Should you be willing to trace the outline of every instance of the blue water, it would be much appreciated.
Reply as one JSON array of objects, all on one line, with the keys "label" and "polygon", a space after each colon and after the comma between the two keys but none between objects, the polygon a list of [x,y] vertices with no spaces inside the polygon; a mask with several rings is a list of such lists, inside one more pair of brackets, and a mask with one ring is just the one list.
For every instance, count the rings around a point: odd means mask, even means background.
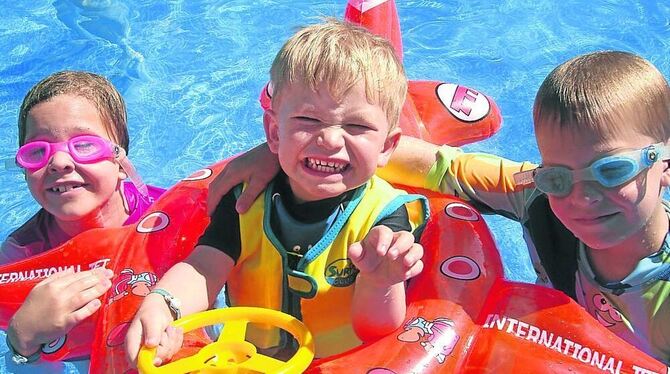
[{"label": "blue water", "polygon": [[[107,76],[127,99],[131,140],[130,157],[148,183],[168,187],[194,170],[258,144],[263,139],[258,93],[266,80],[270,62],[283,41],[300,25],[314,22],[318,16],[343,16],[345,0],[247,1],[140,0],[131,2],[108,0],[6,1],[0,19],[0,158],[12,158],[18,145],[16,124],[18,109],[25,92],[35,83],[52,72],[67,69],[85,69]],[[589,1],[517,0],[399,1],[398,7],[403,33],[405,64],[409,78],[439,80],[470,86],[494,98],[501,109],[505,122],[499,133],[485,141],[467,146],[465,150],[490,152],[518,160],[539,160],[531,123],[531,108],[536,89],[549,71],[558,64],[578,54],[605,49],[632,51],[652,61],[668,78],[670,74],[670,6],[655,1],[597,0]],[[517,223],[501,218],[487,218],[501,251],[507,277],[514,280],[532,281],[533,275]],[[0,182],[0,239],[38,210],[19,174],[5,174]],[[67,370],[78,371],[82,366],[68,366]],[[0,365],[2,372],[12,370]]]}]

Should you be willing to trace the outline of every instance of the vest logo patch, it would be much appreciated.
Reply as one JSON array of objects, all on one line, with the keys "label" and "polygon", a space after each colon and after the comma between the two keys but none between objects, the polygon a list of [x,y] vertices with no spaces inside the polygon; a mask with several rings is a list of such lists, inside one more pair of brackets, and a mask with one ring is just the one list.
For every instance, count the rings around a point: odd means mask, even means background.
[{"label": "vest logo patch", "polygon": [[327,266],[324,273],[324,276],[328,284],[335,287],[346,287],[353,284],[359,271],[353,264],[350,259],[346,258],[347,259],[339,259],[334,261]]}]

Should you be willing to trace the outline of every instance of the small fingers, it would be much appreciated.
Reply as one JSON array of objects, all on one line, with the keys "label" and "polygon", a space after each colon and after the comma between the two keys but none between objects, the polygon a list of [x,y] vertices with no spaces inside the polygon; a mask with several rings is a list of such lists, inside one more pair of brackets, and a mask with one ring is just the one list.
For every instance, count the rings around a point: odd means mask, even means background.
[{"label": "small fingers", "polygon": [[277,174],[280,169],[278,158],[270,149],[266,142],[255,147],[244,156],[247,164],[244,168],[249,174],[247,180],[248,184],[237,202],[236,207],[237,212],[241,214],[247,211],[255,200],[262,192]]},{"label": "small fingers", "polygon": [[144,345],[150,348],[157,347],[161,341],[162,335],[166,327],[162,326],[161,324],[154,321],[149,321],[141,318],[142,327],[144,332]]},{"label": "small fingers", "polygon": [[423,255],[423,247],[419,244],[415,242],[403,256],[403,263],[407,268],[411,267],[418,261],[422,259]]},{"label": "small fingers", "polygon": [[63,285],[66,289],[78,292],[96,285],[100,283],[111,283],[110,280],[114,275],[112,270],[105,268],[97,268],[92,270],[84,271],[74,274],[69,277],[62,279]]},{"label": "small fingers", "polygon": [[224,168],[215,178],[208,187],[207,196],[207,212],[210,217],[215,211],[222,197],[233,187],[234,187],[232,179],[227,177],[230,163],[224,167]]},{"label": "small fingers", "polygon": [[393,241],[389,250],[389,253],[393,261],[401,255],[405,255],[414,244],[415,240],[414,236],[410,232],[406,231],[393,232]]},{"label": "small fingers", "polygon": [[171,325],[168,328],[168,336],[173,344],[172,345],[172,349],[170,353],[170,357],[173,357],[181,348],[183,344],[184,332],[182,328],[178,328]]},{"label": "small fingers", "polygon": [[163,364],[163,362],[168,361],[171,356],[168,355],[169,347],[168,336],[165,330],[161,335],[161,340],[156,349],[155,356],[153,360],[154,366],[159,366]]},{"label": "small fingers", "polygon": [[141,346],[143,334],[142,325],[139,319],[134,319],[131,323],[128,329],[126,334],[125,341],[126,355],[128,362],[132,363],[136,362],[139,350]]},{"label": "small fingers", "polygon": [[359,242],[355,242],[350,245],[348,249],[348,256],[357,267],[358,267],[358,263],[363,259],[364,255],[363,249],[361,243]]},{"label": "small fingers", "polygon": [[257,178],[252,177],[248,184],[239,197],[236,203],[236,211],[240,214],[246,213],[256,199],[267,186],[267,181],[261,181]]},{"label": "small fingers", "polygon": [[409,270],[405,272],[405,280],[411,279],[421,273],[424,267],[423,261],[422,260],[418,260]]},{"label": "small fingers", "polygon": [[99,298],[94,298],[88,302],[82,307],[76,310],[69,315],[69,322],[71,326],[75,326],[96,312],[100,307],[102,303]]},{"label": "small fingers", "polygon": [[398,269],[402,272],[399,274],[403,279],[403,281],[407,280],[417,275],[422,271],[424,266],[422,261],[423,253],[423,248],[419,243],[414,243],[407,249],[406,249],[405,253],[400,256],[398,261],[400,266]]},{"label": "small fingers", "polygon": [[354,264],[361,272],[366,273],[373,272],[387,254],[393,240],[393,232],[388,228],[384,226],[376,226],[367,234],[363,241],[351,244],[348,251],[349,256]]},{"label": "small fingers", "polygon": [[[111,286],[111,281],[107,278],[113,275],[111,270],[107,269],[97,269],[78,273],[68,272],[61,272],[55,279],[42,283],[31,291],[30,296],[44,305],[49,307],[56,315],[62,315],[63,318],[62,323],[64,328],[69,325],[70,314],[83,307],[94,299],[98,298],[104,294]],[[74,316],[74,319],[79,319],[79,316]]]},{"label": "small fingers", "polygon": [[221,172],[210,185],[207,200],[208,213],[210,216],[214,213],[219,202],[224,195],[237,185],[247,181],[249,185],[245,190],[236,204],[236,209],[239,213],[243,213],[247,211],[255,199],[277,173],[280,169],[277,157],[270,150],[267,143],[263,143],[238,156],[227,164]]},{"label": "small fingers", "polygon": [[183,341],[183,330],[170,325],[166,329],[161,336],[161,341],[158,346],[156,352],[156,356],[154,360],[154,365],[159,366],[173,357],[181,348]]},{"label": "small fingers", "polygon": [[74,274],[74,269],[73,267],[69,267],[62,271],[60,271],[51,275],[39,282],[36,286],[44,285],[56,281],[72,274]]},{"label": "small fingers", "polygon": [[359,271],[363,273],[367,273],[372,272],[376,268],[380,261],[380,257],[376,255],[374,250],[366,250],[361,242],[357,242],[350,245],[348,251],[348,256]]},{"label": "small fingers", "polygon": [[[112,287],[112,282],[108,279],[101,279],[96,276],[89,276],[72,285],[72,286],[68,291],[68,297],[70,300],[70,304],[73,311],[87,308],[88,305],[99,298]],[[100,306],[95,306],[96,309]]]},{"label": "small fingers", "polygon": [[377,257],[384,257],[388,255],[394,259],[398,256],[398,251],[394,243],[394,233],[390,229],[385,226],[377,226],[384,229],[376,230],[376,242],[370,243],[371,245],[372,253],[376,254]]}]

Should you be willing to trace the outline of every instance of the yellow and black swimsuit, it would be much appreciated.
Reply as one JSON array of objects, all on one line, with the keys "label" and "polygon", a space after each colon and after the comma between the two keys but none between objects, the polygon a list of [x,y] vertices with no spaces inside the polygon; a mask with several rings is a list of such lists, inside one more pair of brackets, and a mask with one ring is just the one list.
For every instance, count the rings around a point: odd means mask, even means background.
[{"label": "yellow and black swimsuit", "polygon": [[[347,257],[347,249],[350,244],[360,241],[382,219],[406,204],[413,211],[420,211],[419,218],[412,220],[413,229],[427,218],[427,205],[423,196],[411,195],[395,189],[383,180],[374,177],[365,185],[355,191],[341,213],[334,220],[321,239],[307,250],[294,268],[289,265],[289,252],[284,247],[274,231],[271,221],[274,207],[272,183],[254,203],[248,212],[238,217],[241,242],[240,254],[226,284],[228,304],[232,306],[256,306],[278,310],[294,315],[305,323],[315,336],[317,357],[325,357],[345,351],[360,344],[351,325],[351,303],[354,282],[358,271]],[[283,347],[287,342],[283,335],[274,329],[252,326],[246,336],[260,348]],[[418,200],[425,204],[412,203]],[[201,239],[200,244],[208,244]],[[409,217],[417,217],[416,213]]]}]

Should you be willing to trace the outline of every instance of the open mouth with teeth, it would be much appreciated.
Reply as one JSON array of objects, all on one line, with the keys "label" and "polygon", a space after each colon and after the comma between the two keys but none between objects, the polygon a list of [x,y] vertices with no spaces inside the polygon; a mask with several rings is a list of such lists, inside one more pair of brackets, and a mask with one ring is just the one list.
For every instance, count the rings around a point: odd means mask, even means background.
[{"label": "open mouth with teeth", "polygon": [[304,161],[304,165],[308,168],[315,171],[326,173],[341,173],[345,171],[349,168],[350,164],[346,163],[332,161],[328,161],[311,158],[306,158]]},{"label": "open mouth with teeth", "polygon": [[48,191],[56,193],[63,193],[71,191],[75,189],[81,188],[84,185],[58,185],[60,186],[55,186],[47,189]]}]

